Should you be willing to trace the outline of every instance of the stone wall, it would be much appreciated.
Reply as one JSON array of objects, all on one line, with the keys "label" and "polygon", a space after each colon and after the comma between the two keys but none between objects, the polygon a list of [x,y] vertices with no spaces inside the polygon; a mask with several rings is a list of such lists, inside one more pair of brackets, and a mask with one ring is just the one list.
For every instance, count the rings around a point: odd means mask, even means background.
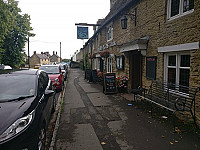
[{"label": "stone wall", "polygon": [[[128,15],[128,20],[127,29],[121,29],[121,16],[116,17],[112,22],[113,28],[113,40],[108,42],[106,40],[106,28],[104,28],[100,31],[98,39],[100,40],[100,47],[110,42],[114,42],[117,44],[109,47],[105,50],[108,50],[115,55],[125,55],[125,70],[117,70],[115,66],[115,58],[113,58],[113,72],[116,72],[117,77],[118,76],[126,73],[129,77],[129,57],[128,53],[119,53],[119,46],[125,43],[129,42],[148,36],[149,38],[146,56],[143,57],[142,76],[142,87],[148,87],[152,81],[146,78],[146,57],[147,56],[155,56],[157,57],[156,80],[164,80],[164,57],[165,53],[158,52],[158,47],[170,46],[175,45],[188,43],[199,42],[200,40],[200,1],[194,1],[194,11],[185,15],[169,20],[167,18],[167,0],[141,0],[137,6],[133,6],[130,10],[126,10],[127,13],[134,14],[136,13],[136,27],[135,24],[135,19],[131,19]],[[190,86],[198,87],[200,84],[200,49],[196,50],[189,50],[191,60],[190,71]],[[200,123],[200,99],[196,99],[196,114],[199,125]],[[135,8],[138,10],[135,12]],[[130,88],[130,82],[129,85]]]},{"label": "stone wall", "polygon": [[[121,29],[120,20],[121,16],[118,17],[113,23],[114,32],[114,36],[113,41],[116,41],[117,45],[120,45],[146,36],[150,37],[148,44],[147,52],[147,56],[157,56],[157,61],[156,80],[164,80],[164,53],[158,53],[158,47],[182,44],[186,43],[199,42],[200,40],[200,16],[199,12],[200,6],[200,2],[195,0],[195,5],[194,12],[177,18],[172,20],[167,20],[167,2],[162,0],[142,0],[137,6],[130,9],[128,12],[134,14],[135,8],[137,8],[137,12],[136,27],[135,25],[134,18],[133,20],[128,17],[128,24],[127,29]],[[190,83],[190,86],[198,87],[200,84],[200,75],[199,77],[200,71],[199,69],[200,65],[200,49],[197,50],[189,51],[191,56]],[[152,81],[146,78],[146,57],[143,57],[142,78],[143,83],[143,87],[148,87]],[[129,74],[129,59],[127,55],[125,58],[126,63],[124,72],[119,71],[115,70],[119,74]],[[196,114],[198,122],[200,123],[200,101],[198,98],[196,101]],[[116,47],[112,53],[119,55],[119,52]]]}]

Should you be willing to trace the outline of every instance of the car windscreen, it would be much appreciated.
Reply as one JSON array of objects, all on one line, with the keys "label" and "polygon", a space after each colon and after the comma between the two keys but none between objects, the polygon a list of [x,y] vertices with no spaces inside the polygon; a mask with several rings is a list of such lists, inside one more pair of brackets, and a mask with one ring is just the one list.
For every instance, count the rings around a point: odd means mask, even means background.
[{"label": "car windscreen", "polygon": [[25,97],[32,96],[36,94],[36,76],[34,75],[11,75],[9,74],[5,75],[5,74],[0,76],[0,102],[2,101],[16,99],[20,97]]},{"label": "car windscreen", "polygon": [[48,74],[59,74],[59,70],[58,66],[42,66],[38,69],[43,70]]},{"label": "car windscreen", "polygon": [[65,70],[64,66],[61,65],[61,70]]}]

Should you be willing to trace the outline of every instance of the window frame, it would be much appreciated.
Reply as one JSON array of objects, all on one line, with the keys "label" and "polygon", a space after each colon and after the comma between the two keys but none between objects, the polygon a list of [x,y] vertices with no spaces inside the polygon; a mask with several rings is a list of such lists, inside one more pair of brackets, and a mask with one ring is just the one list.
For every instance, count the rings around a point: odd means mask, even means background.
[{"label": "window frame", "polygon": [[188,14],[190,14],[194,12],[194,8],[185,12],[183,12],[183,8],[184,10],[183,6],[184,0],[179,0],[179,13],[177,15],[171,16],[171,6],[172,0],[168,0],[167,7],[167,20],[172,20],[178,18],[182,16],[184,16]]},{"label": "window frame", "polygon": [[115,57],[116,61],[116,68],[119,70],[124,70],[124,57],[122,54],[121,56],[117,56]]},{"label": "window frame", "polygon": [[[191,65],[189,67],[183,67],[179,66],[181,65],[181,56],[184,55],[190,55],[190,53],[188,52],[176,52],[172,53],[166,53],[164,56],[165,63],[164,64],[164,79],[167,83],[168,81],[168,68],[171,68],[176,69],[176,73],[175,84],[179,84],[180,82],[180,69],[186,69],[190,71]],[[169,60],[169,56],[173,56],[175,55],[176,57],[176,66],[169,66],[168,64]],[[191,62],[189,63],[191,64]]]},{"label": "window frame", "polygon": [[107,41],[111,41],[113,38],[113,28],[112,23],[110,24],[106,27],[106,39]]},{"label": "window frame", "polygon": [[108,57],[107,60],[107,73],[112,73],[113,71],[113,64],[112,66],[113,62],[113,58],[112,57]]}]

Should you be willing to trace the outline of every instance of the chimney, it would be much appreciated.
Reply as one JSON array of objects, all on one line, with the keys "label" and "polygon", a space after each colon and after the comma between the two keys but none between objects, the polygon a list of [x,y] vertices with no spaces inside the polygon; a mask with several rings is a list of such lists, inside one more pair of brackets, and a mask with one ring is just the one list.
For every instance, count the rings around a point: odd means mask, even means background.
[{"label": "chimney", "polygon": [[43,52],[40,53],[43,54]]},{"label": "chimney", "polygon": [[56,50],[56,54],[57,56],[57,52]]},{"label": "chimney", "polygon": [[34,51],[34,55],[36,55],[36,51]]},{"label": "chimney", "polygon": [[53,56],[55,53],[55,51],[53,51]]},{"label": "chimney", "polygon": [[112,8],[116,2],[118,0],[110,0],[110,9],[112,9]]},{"label": "chimney", "polygon": [[[105,19],[98,19],[97,24],[101,24],[100,25],[104,22]],[[97,26],[97,28],[98,30],[100,26]]]}]

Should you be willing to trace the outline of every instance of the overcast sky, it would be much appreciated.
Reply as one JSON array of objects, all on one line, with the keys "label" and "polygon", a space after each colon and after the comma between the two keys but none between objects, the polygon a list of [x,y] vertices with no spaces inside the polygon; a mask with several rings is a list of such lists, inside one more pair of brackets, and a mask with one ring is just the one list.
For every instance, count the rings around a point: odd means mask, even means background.
[{"label": "overcast sky", "polygon": [[[30,15],[31,19],[31,25],[34,29],[33,32],[36,36],[30,38],[30,56],[32,56],[34,50],[38,53],[45,52],[49,52],[52,56],[53,51],[57,51],[58,55],[60,55],[60,42],[62,43],[61,46],[62,51],[61,58],[70,58],[71,54],[72,56],[76,50],[80,50],[83,46],[83,44],[88,40],[84,40],[77,39],[77,28],[74,23],[89,23],[94,24],[98,21],[96,20],[105,18],[108,13],[110,9],[110,0],[19,0],[19,8],[21,8],[23,14],[26,13]],[[89,37],[93,36],[93,28],[89,26]],[[27,51],[27,45],[26,47],[26,53]]]}]

